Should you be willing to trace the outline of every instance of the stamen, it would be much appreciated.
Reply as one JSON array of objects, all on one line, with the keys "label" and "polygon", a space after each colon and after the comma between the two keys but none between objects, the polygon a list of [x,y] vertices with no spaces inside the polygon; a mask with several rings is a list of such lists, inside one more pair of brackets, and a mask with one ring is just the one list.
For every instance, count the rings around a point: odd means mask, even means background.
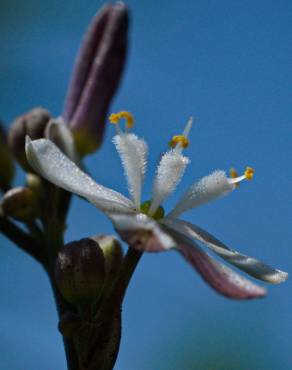
[{"label": "stamen", "polygon": [[117,113],[112,113],[109,117],[109,119],[110,123],[115,124],[119,124],[119,122],[121,119],[125,119],[126,123],[126,128],[130,129],[131,128],[133,127],[134,123],[134,117],[131,112],[125,111],[121,111]]},{"label": "stamen", "polygon": [[189,143],[188,136],[193,123],[193,117],[190,117],[184,130],[182,135],[177,135],[173,136],[170,142],[169,141],[169,146],[172,148],[177,148],[184,149],[188,147],[189,145]]},{"label": "stamen", "polygon": [[246,169],[243,175],[239,176],[238,175],[237,171],[233,168],[230,169],[230,177],[229,182],[233,184],[237,187],[239,187],[239,183],[244,180],[252,180],[254,175],[255,171],[254,169],[250,167],[246,167]]},{"label": "stamen", "polygon": [[185,149],[186,148],[188,147],[189,143],[189,142],[188,138],[182,135],[174,135],[169,144],[171,148],[175,148],[179,143],[181,147]]},{"label": "stamen", "polygon": [[[231,176],[229,177],[234,179],[238,177],[238,173],[235,168],[230,168],[229,173],[230,175]],[[237,183],[233,184],[237,187],[239,187],[239,183]]]}]

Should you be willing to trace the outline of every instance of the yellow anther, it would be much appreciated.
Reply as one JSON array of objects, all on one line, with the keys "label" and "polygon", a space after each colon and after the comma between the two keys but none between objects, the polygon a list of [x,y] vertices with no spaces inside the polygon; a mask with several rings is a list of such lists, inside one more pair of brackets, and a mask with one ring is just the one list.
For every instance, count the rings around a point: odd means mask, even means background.
[{"label": "yellow anther", "polygon": [[254,175],[255,171],[254,169],[250,167],[246,167],[246,169],[244,173],[245,176],[247,180],[252,180]]},{"label": "yellow anther", "polygon": [[180,146],[185,149],[186,148],[189,146],[189,142],[188,138],[183,135],[176,135],[174,136],[173,136],[169,144],[171,146],[169,147],[175,148],[178,144],[182,145]]},{"label": "yellow anther", "polygon": [[230,175],[231,178],[235,178],[238,177],[238,173],[235,168],[231,168],[229,171]]},{"label": "yellow anther", "polygon": [[111,114],[109,117],[109,119],[110,123],[114,124],[118,124],[121,119],[125,119],[127,128],[132,128],[134,124],[134,117],[130,112],[126,111],[119,111],[121,112]]},{"label": "yellow anther", "polygon": [[115,113],[112,113],[109,117],[109,119],[110,123],[114,124],[118,124],[120,119],[119,115]]}]

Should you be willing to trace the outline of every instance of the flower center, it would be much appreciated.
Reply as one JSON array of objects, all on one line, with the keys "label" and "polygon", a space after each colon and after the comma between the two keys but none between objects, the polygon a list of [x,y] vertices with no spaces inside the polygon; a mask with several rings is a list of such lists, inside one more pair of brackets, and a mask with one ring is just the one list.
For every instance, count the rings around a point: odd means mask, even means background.
[{"label": "flower center", "polygon": [[153,201],[149,200],[144,202],[143,202],[140,207],[140,209],[141,213],[145,214],[156,220],[162,219],[164,216],[165,212],[163,207],[161,206],[159,206],[155,212],[155,213],[150,216],[149,213],[152,202]]}]

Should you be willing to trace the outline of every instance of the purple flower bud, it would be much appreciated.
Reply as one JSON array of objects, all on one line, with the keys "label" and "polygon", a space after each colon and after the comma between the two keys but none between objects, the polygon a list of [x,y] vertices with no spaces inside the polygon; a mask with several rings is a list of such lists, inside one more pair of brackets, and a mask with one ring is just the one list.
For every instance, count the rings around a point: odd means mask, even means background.
[{"label": "purple flower bud", "polygon": [[102,141],[106,118],[111,101],[118,87],[125,62],[127,49],[128,11],[126,7],[123,3],[119,2],[113,5],[106,5],[93,19],[86,34],[78,54],[71,81],[69,87],[63,113],[63,117],[65,121],[70,127],[74,136],[78,150],[82,155],[94,152],[100,145]]},{"label": "purple flower bud", "polygon": [[31,168],[28,163],[26,158],[25,149],[25,136],[29,135],[32,140],[37,139],[44,137],[45,128],[47,124],[50,119],[50,115],[48,111],[42,108],[38,107],[18,117],[12,124],[9,131],[8,142],[11,149],[15,157],[21,166],[26,170],[31,171]]}]

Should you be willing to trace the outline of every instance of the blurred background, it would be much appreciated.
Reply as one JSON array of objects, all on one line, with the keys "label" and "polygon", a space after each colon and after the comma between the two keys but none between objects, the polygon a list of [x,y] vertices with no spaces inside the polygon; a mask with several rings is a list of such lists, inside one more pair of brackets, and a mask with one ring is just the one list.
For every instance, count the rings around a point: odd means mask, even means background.
[{"label": "blurred background", "polygon": [[[166,205],[167,210],[189,184],[216,169],[228,169],[233,166],[242,171],[247,164],[257,169],[254,181],[246,183],[228,197],[188,213],[185,218],[205,228],[228,245],[291,273],[292,269],[291,196],[291,117],[291,67],[292,57],[291,42],[292,2],[287,0],[244,0],[240,1],[192,0],[168,1],[128,0],[132,18],[130,34],[131,45],[125,76],[112,107],[112,111],[124,109],[132,111],[136,117],[136,132],[149,142],[150,150],[148,175],[145,185],[145,200],[150,198],[151,181],[159,155],[164,151],[171,136],[180,133],[190,114],[197,118],[191,136],[191,145],[186,152],[192,162],[179,189]],[[268,296],[261,300],[242,302],[232,301],[215,294],[176,252],[144,256],[129,288],[123,311],[123,339],[115,370],[288,370],[292,368],[292,279],[280,286],[270,287]],[[88,23],[103,1],[76,0],[72,1],[0,0],[0,115],[8,126],[14,117],[38,105],[46,107],[56,116],[60,114],[75,54]],[[4,370],[36,369],[49,370],[64,370],[66,366],[60,335],[57,330],[57,316],[48,280],[38,265],[1,236],[0,241],[0,368]],[[122,178],[122,170],[111,141],[113,130],[109,126],[101,151],[86,160],[93,177],[105,185],[126,193],[126,183]],[[69,219],[67,241],[100,233],[114,233],[111,225],[105,217],[90,204],[75,198]],[[23,181],[20,171],[18,181]]]}]

